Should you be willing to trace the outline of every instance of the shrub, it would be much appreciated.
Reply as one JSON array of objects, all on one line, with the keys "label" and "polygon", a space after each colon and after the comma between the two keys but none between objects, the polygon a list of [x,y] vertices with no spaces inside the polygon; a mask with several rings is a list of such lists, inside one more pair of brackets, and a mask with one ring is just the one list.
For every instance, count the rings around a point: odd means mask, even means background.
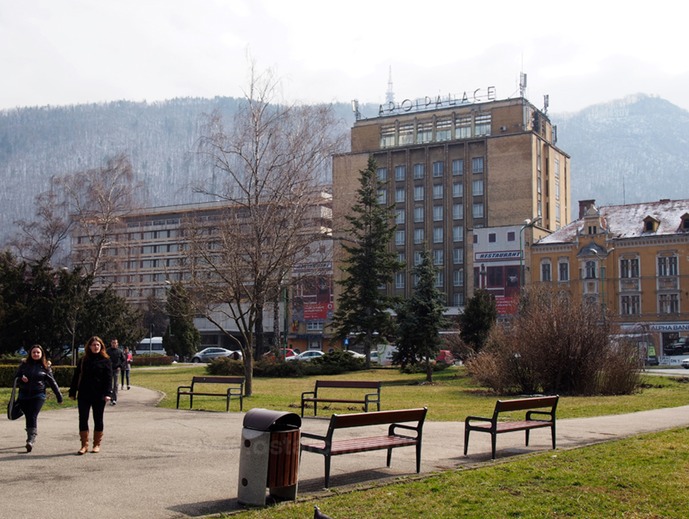
[{"label": "shrub", "polygon": [[[58,386],[64,388],[70,386],[74,370],[74,367],[70,366],[52,366],[52,370]],[[17,363],[10,365],[0,365],[0,387],[12,387],[18,366],[21,359]]]},{"label": "shrub", "polygon": [[220,357],[211,360],[211,362],[207,365],[206,370],[209,375],[228,376],[244,376],[244,368],[242,360],[234,360],[230,357]]},{"label": "shrub", "polygon": [[628,394],[636,389],[640,383],[638,356],[628,348],[612,344],[610,338],[610,319],[601,319],[600,306],[588,304],[573,304],[568,294],[541,287],[532,287],[524,293],[520,302],[520,312],[510,324],[493,327],[486,346],[485,355],[478,355],[467,360],[467,369],[474,378],[498,392],[569,394],[591,395],[596,394]]},{"label": "shrub", "polygon": [[132,361],[132,366],[154,366],[171,365],[174,359],[170,356],[156,355],[134,355]]}]

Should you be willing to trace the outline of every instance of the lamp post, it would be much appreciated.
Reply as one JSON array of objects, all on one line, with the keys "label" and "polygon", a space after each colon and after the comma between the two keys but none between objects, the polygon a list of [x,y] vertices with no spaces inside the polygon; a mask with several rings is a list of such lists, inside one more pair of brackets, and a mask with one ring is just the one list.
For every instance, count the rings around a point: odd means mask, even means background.
[{"label": "lamp post", "polygon": [[523,238],[524,230],[527,228],[534,228],[535,224],[542,220],[540,216],[534,219],[526,219],[520,229],[520,260],[519,279],[519,283],[520,293],[523,286],[524,270],[524,255]]}]

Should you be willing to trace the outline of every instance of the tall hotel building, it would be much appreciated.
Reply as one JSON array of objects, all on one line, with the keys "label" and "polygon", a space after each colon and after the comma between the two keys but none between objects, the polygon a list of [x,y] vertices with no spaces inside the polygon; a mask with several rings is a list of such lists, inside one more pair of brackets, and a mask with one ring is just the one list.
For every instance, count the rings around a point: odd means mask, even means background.
[{"label": "tall hotel building", "polygon": [[498,298],[510,298],[530,278],[528,260],[523,253],[535,234],[545,234],[568,224],[571,211],[570,178],[570,157],[556,146],[556,131],[544,110],[539,110],[522,96],[511,99],[497,100],[494,86],[457,96],[441,96],[381,105],[378,116],[364,119],[358,116],[351,130],[351,152],[333,157],[333,228],[336,234],[346,227],[345,216],[355,201],[360,171],[366,168],[369,155],[375,159],[383,189],[379,192],[380,203],[395,206],[396,230],[392,246],[406,266],[387,289],[391,295],[410,297],[413,288],[411,269],[419,261],[422,250],[428,248],[439,271],[437,285],[446,295],[450,313],[457,313],[478,286],[488,289]]}]

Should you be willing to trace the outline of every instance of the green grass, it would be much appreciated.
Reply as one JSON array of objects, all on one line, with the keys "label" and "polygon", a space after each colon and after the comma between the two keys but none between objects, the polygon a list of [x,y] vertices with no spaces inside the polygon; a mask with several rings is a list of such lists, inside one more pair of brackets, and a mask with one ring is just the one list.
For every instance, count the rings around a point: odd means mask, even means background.
[{"label": "green grass", "polygon": [[336,519],[372,517],[379,518],[550,518],[576,517],[597,518],[621,517],[632,518],[689,518],[689,501],[686,497],[686,490],[689,485],[689,429],[662,432],[566,451],[546,452],[483,466],[476,469],[452,470],[428,477],[335,495],[330,497],[293,503],[283,503],[264,509],[242,512],[232,516],[247,519],[284,519],[312,517],[314,503],[318,504],[322,512]]},{"label": "green grass", "polygon": [[[428,406],[429,410],[428,419],[434,421],[463,421],[467,415],[484,415],[492,413],[496,397],[501,397],[474,384],[460,367],[434,373],[434,384],[424,384],[425,374],[402,374],[393,369],[378,369],[330,377],[335,379],[379,380],[383,381],[382,398],[382,409],[397,409]],[[643,389],[634,395],[603,397],[562,397],[558,409],[558,418],[574,418],[626,413],[663,407],[675,407],[689,404],[689,377],[672,378],[646,375]],[[253,378],[253,395],[244,401],[244,409],[261,408],[299,411],[301,392],[313,390],[315,379],[327,377],[309,377],[298,379],[275,379]],[[164,368],[140,368],[132,370],[132,383],[164,392],[167,396],[161,403],[161,407],[174,408],[176,404],[176,391],[178,386],[189,384],[193,375],[205,374],[205,366],[175,366]],[[225,399],[196,397],[194,401],[194,409],[218,411],[225,411]],[[328,412],[357,412],[357,407],[332,406]],[[237,409],[233,402],[231,410]],[[185,399],[181,406],[188,405]]]}]

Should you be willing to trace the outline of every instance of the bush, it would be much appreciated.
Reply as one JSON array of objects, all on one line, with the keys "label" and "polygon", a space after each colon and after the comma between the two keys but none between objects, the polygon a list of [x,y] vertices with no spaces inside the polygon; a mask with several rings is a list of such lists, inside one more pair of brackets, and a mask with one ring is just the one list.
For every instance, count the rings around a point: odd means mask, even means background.
[{"label": "bush", "polygon": [[[74,367],[70,366],[52,366],[52,370],[58,386],[64,388],[70,386],[74,371]],[[0,387],[12,387],[18,366],[21,359],[16,364],[8,365],[0,365]]]},{"label": "bush", "polygon": [[170,356],[156,355],[134,355],[132,359],[132,366],[156,366],[171,365],[174,359]]},{"label": "bush", "polygon": [[610,318],[602,319],[600,306],[588,304],[574,304],[566,293],[553,291],[543,287],[533,287],[525,292],[520,302],[520,312],[510,324],[493,327],[483,355],[476,355],[466,362],[468,371],[476,380],[498,392],[594,395],[592,394],[629,394],[639,386],[639,357],[628,348],[612,344],[610,340]]},{"label": "bush", "polygon": [[206,371],[209,375],[226,376],[244,376],[244,368],[242,360],[234,360],[230,357],[220,357],[211,360],[211,362],[206,366]]}]

